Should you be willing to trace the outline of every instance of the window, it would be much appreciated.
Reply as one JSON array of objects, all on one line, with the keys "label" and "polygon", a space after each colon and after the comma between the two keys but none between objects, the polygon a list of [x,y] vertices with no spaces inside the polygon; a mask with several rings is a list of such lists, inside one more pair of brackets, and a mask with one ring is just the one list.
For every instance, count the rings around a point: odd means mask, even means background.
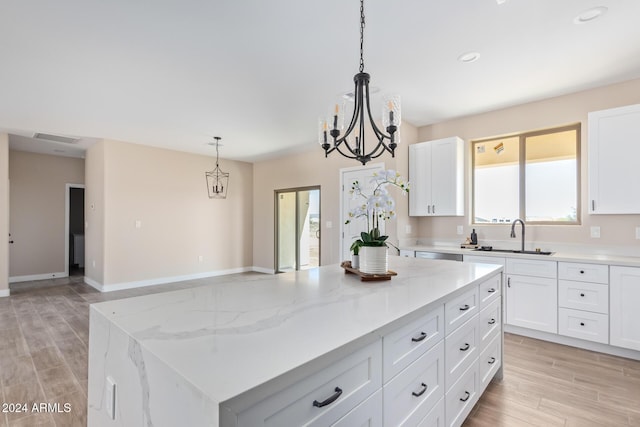
[{"label": "window", "polygon": [[509,223],[518,217],[528,222],[543,224],[579,224],[578,216],[579,196],[579,150],[580,124],[565,127],[526,133],[512,136],[473,141],[473,222],[477,224]]}]

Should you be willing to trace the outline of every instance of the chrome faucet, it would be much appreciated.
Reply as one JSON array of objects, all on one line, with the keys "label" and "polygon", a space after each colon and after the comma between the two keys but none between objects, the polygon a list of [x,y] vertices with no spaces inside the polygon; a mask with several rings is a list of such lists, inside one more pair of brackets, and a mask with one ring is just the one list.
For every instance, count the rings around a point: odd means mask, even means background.
[{"label": "chrome faucet", "polygon": [[511,229],[510,237],[512,238],[516,238],[515,230],[515,226],[517,222],[520,222],[522,227],[521,252],[525,252],[525,225],[524,221],[520,219],[517,219],[512,222]]}]

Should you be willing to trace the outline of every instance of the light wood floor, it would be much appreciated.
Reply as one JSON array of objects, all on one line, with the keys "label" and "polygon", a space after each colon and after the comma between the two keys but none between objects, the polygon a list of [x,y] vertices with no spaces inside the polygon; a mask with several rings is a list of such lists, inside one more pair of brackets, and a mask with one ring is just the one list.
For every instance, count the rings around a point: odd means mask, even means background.
[{"label": "light wood floor", "polygon": [[[126,291],[100,293],[82,282],[81,277],[49,280],[12,285],[10,298],[0,298],[0,376],[1,388],[0,403],[27,403],[28,412],[0,413],[0,426],[86,426],[87,354],[90,303],[204,285],[225,280],[257,280],[261,275],[249,273],[219,278],[205,279]],[[640,426],[640,362],[508,334],[505,338],[505,379],[501,382],[492,382],[463,426],[557,426],[578,427],[601,426]],[[31,413],[33,403],[58,403],[62,412],[66,402],[71,406],[69,413]]]}]

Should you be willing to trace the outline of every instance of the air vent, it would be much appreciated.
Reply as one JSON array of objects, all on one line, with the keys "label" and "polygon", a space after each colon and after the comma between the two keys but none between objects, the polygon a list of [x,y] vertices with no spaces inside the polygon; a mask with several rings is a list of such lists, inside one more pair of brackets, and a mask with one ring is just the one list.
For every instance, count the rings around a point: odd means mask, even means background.
[{"label": "air vent", "polygon": [[80,140],[79,138],[75,138],[57,135],[48,134],[44,133],[35,133],[33,137],[35,139],[39,139],[43,140],[56,142],[68,144],[77,144]]}]

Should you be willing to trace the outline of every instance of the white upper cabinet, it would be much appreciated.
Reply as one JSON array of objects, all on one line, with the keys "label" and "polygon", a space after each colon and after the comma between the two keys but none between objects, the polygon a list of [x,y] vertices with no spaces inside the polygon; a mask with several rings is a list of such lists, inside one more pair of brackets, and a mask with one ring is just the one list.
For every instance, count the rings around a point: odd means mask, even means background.
[{"label": "white upper cabinet", "polygon": [[409,179],[411,186],[409,194],[409,216],[464,216],[464,141],[456,136],[442,139],[415,144],[409,146]]},{"label": "white upper cabinet", "polygon": [[640,156],[640,104],[588,113],[588,146],[589,214],[640,214],[640,188],[636,185],[638,174],[638,167]]}]

